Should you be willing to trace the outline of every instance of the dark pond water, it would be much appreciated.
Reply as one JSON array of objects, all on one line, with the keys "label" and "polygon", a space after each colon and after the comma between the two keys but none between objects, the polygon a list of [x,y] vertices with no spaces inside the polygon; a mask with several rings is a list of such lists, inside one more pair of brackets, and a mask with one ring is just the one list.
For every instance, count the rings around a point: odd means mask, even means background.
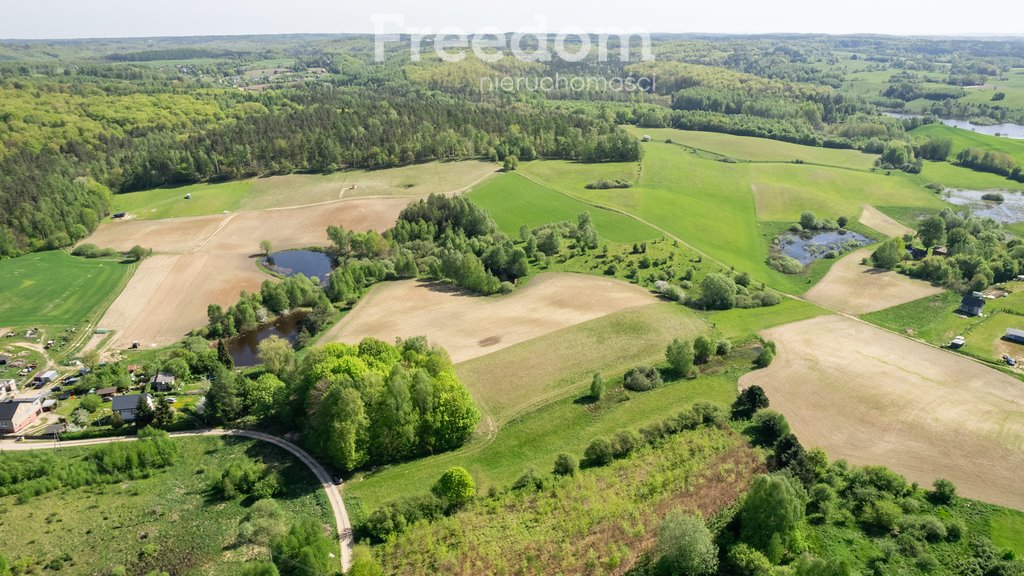
[{"label": "dark pond water", "polygon": [[303,312],[296,312],[281,317],[271,323],[266,324],[252,331],[237,336],[226,341],[227,348],[236,366],[243,367],[252,366],[259,363],[257,356],[259,343],[273,334],[286,339],[294,345],[301,330],[301,323],[307,314]]},{"label": "dark pond water", "polygon": [[812,236],[806,237],[790,232],[783,234],[779,237],[779,248],[787,255],[797,260],[802,264],[807,265],[816,260],[824,258],[831,252],[833,258],[851,250],[872,243],[871,239],[854,232],[841,230],[817,232]]},{"label": "dark pond water", "polygon": [[325,253],[312,250],[289,250],[274,253],[268,258],[263,261],[268,268],[280,274],[287,276],[302,274],[310,278],[318,278],[321,283],[325,283],[332,268],[331,258]]},{"label": "dark pond water", "polygon": [[[1024,194],[1002,190],[991,191],[952,189],[947,189],[942,194],[943,199],[952,204],[970,208],[972,214],[979,217],[990,218],[998,222],[1006,224],[1024,222]],[[983,199],[983,195],[991,192],[997,192],[1003,196],[1004,201],[1000,202],[991,201]]]},{"label": "dark pond water", "polygon": [[[1024,125],[1008,123],[989,125],[983,125],[975,124],[969,121],[953,119],[943,119],[939,118],[940,122],[945,125],[972,131],[982,134],[995,136],[997,135],[1014,139],[1024,139]],[[890,112],[885,115],[897,118],[905,118],[920,117],[922,115]]]}]

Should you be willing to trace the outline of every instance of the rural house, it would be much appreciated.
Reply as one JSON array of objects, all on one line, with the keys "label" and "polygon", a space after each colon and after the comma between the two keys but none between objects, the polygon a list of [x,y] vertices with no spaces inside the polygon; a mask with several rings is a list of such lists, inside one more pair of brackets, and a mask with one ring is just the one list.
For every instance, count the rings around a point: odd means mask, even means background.
[{"label": "rural house", "polygon": [[972,293],[963,297],[958,312],[970,316],[981,316],[983,312],[985,301],[984,296],[979,292],[972,292]]},{"label": "rural house", "polygon": [[96,391],[95,393],[105,400],[111,398],[115,396],[117,391],[116,387],[106,387],[108,388],[103,388]]},{"label": "rural house", "polygon": [[153,377],[151,384],[151,391],[156,392],[169,392],[173,390],[176,380],[174,376],[170,374],[162,372],[160,372]]},{"label": "rural house", "polygon": [[135,420],[136,416],[136,412],[140,401],[144,402],[151,408],[153,408],[153,403],[151,397],[147,394],[136,394],[120,396],[115,396],[112,401],[112,411],[120,415],[124,422],[131,422]]},{"label": "rural house", "polygon": [[0,403],[0,432],[5,433],[16,433],[28,426],[38,418],[42,412],[42,408],[38,400],[32,400],[30,401],[11,401]]},{"label": "rural house", "polygon": [[1009,328],[1003,337],[1003,339],[1015,343],[1024,344],[1024,330]]}]

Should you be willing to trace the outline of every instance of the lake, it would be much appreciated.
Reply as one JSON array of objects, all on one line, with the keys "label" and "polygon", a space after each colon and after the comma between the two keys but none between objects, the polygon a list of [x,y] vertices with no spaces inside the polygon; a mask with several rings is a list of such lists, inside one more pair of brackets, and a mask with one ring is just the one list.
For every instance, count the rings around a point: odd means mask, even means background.
[{"label": "lake", "polygon": [[294,345],[301,330],[301,325],[306,316],[306,312],[296,312],[279,317],[274,322],[263,325],[256,329],[224,341],[236,366],[243,367],[253,366],[259,363],[257,355],[259,343],[272,335],[276,335],[287,340]]},{"label": "lake", "polygon": [[[991,125],[979,125],[966,120],[948,119],[944,119],[940,118],[939,121],[945,125],[984,134],[995,136],[997,135],[1014,139],[1024,139],[1024,125],[1008,123],[1004,123]],[[908,118],[923,117],[923,115],[892,112],[885,112],[887,116],[898,118]]]},{"label": "lake", "polygon": [[[992,219],[998,222],[1006,224],[1024,222],[1024,194],[1002,190],[977,190],[947,189],[941,193],[944,200],[957,206],[968,207],[975,216]],[[983,195],[992,192],[999,192],[1004,198],[1003,202],[990,201],[982,199]]]},{"label": "lake", "polygon": [[268,269],[285,276],[290,276],[301,274],[311,278],[318,278],[321,284],[326,283],[333,266],[332,259],[326,253],[313,250],[288,250],[271,254],[268,258],[264,259],[263,263]]},{"label": "lake", "polygon": [[808,237],[792,232],[788,232],[779,236],[778,248],[787,255],[797,260],[805,266],[817,260],[828,257],[831,251],[831,257],[836,257],[856,248],[870,244],[872,240],[860,234],[845,230],[820,231]]}]

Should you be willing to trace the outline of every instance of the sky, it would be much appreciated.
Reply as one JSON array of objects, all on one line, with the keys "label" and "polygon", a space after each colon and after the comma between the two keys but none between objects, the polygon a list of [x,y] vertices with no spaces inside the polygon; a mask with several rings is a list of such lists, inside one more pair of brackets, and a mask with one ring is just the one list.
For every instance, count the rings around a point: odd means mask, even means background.
[{"label": "sky", "polygon": [[543,30],[550,33],[599,32],[615,28],[654,32],[759,33],[869,33],[903,35],[952,35],[983,34],[1024,35],[1024,3],[1019,0],[987,0],[974,16],[968,2],[948,0],[858,0],[854,2],[819,0],[519,0],[511,2],[460,2],[452,0],[4,0],[0,7],[0,39],[34,39],[310,33],[375,33],[375,16],[386,21],[381,33],[405,32],[412,26],[433,34],[451,27],[469,34],[496,29],[506,32]]}]

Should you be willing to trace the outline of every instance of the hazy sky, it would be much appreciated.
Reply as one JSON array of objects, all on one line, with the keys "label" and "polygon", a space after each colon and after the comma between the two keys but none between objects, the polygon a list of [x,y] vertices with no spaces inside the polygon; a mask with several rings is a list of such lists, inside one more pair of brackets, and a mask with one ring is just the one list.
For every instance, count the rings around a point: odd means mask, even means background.
[{"label": "hazy sky", "polygon": [[[0,6],[0,38],[70,38],[255,34],[321,32],[374,32],[373,14],[402,14],[407,27],[431,28],[458,27],[471,34],[489,26],[509,32],[536,26],[538,14],[547,19],[547,32],[569,32],[569,27],[595,32],[612,27],[639,28],[651,32],[714,32],[735,33],[790,32],[914,34],[1024,34],[1024,3],[1020,0],[989,0],[979,4],[978,16],[970,14],[972,3],[961,0],[858,0],[854,2],[815,0],[516,0],[509,2],[458,2],[451,0],[6,0]],[[390,24],[386,32],[402,32],[401,28]]]}]

